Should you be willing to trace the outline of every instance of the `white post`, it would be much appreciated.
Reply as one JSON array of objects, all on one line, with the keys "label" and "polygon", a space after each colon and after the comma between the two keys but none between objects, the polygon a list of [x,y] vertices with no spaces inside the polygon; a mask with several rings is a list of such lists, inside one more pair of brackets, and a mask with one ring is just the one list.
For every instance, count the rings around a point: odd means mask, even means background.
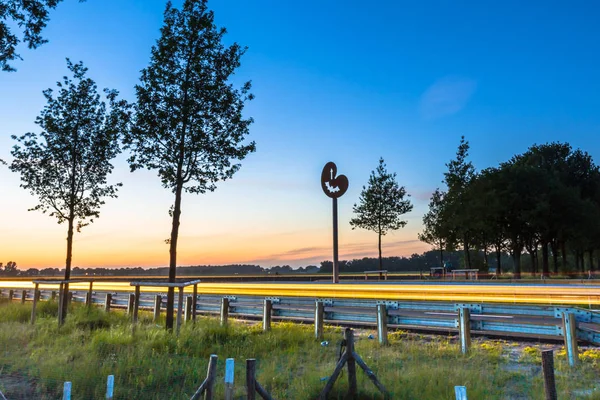
[{"label": "white post", "polygon": [[466,387],[464,386],[455,386],[455,394],[456,400],[467,400],[467,394]]},{"label": "white post", "polygon": [[109,375],[107,379],[107,383],[106,398],[108,400],[112,400],[114,395],[114,375]]},{"label": "white post", "polygon": [[64,382],[63,396],[62,400],[71,400],[71,393],[72,383],[70,382]]},{"label": "white post", "polygon": [[225,400],[233,400],[234,374],[234,359],[229,357],[226,361],[225,380],[224,378],[225,384]]}]

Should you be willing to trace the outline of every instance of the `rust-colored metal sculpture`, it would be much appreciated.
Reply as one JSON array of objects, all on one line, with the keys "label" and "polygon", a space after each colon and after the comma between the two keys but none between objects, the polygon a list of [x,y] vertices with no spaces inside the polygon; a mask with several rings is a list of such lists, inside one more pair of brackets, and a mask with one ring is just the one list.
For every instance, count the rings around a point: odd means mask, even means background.
[{"label": "rust-colored metal sculpture", "polygon": [[328,197],[332,198],[333,206],[333,283],[339,283],[339,272],[338,249],[338,218],[337,199],[343,195],[347,191],[349,184],[347,177],[343,175],[336,176],[337,172],[337,166],[332,162],[328,162],[324,167],[321,176],[321,185],[324,192]]}]

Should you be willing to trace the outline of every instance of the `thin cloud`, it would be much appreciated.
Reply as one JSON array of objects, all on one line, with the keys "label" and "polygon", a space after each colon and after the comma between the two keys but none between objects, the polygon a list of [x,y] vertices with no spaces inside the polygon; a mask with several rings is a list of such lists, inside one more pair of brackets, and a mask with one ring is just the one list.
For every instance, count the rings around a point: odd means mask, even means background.
[{"label": "thin cloud", "polygon": [[437,81],[426,90],[421,97],[420,102],[420,112],[424,119],[437,119],[446,116],[456,114],[464,108],[476,90],[477,84],[475,80],[457,77],[446,77]]}]

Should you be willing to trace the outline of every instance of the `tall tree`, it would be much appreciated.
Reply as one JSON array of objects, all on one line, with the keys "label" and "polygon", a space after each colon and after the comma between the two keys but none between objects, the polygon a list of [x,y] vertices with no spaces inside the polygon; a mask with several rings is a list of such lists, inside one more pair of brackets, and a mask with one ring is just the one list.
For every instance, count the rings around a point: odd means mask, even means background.
[{"label": "tall tree", "polygon": [[[38,210],[57,218],[59,224],[67,222],[67,255],[65,263],[65,280],[70,279],[73,253],[73,233],[100,217],[100,208],[105,202],[105,197],[116,197],[119,184],[109,185],[107,179],[113,168],[111,161],[119,152],[119,136],[126,130],[129,117],[129,107],[125,101],[117,99],[118,91],[104,89],[109,106],[101,99],[95,82],[86,75],[87,70],[81,62],[76,64],[67,59],[67,66],[73,75],[73,79],[64,76],[62,82],[57,82],[58,92],[55,98],[53,89],[48,89],[43,92],[48,102],[35,122],[43,131],[38,135],[29,132],[20,137],[12,136],[18,143],[11,151],[13,158],[10,169],[21,174],[21,187],[28,190],[38,198],[39,204],[29,210]],[[68,285],[65,285],[64,294],[68,293]],[[66,316],[66,301],[63,310]]]},{"label": "tall tree", "polygon": [[435,247],[440,251],[440,266],[444,266],[444,251],[447,247],[449,234],[442,218],[444,202],[443,201],[445,193],[438,188],[437,187],[430,199],[428,212],[423,216],[423,232],[418,234],[418,239]]},{"label": "tall tree", "polygon": [[[39,210],[58,219],[58,224],[67,222],[67,247],[65,267],[65,280],[70,279],[74,228],[78,231],[99,216],[99,210],[106,197],[116,197],[118,184],[112,185],[107,183],[107,177],[113,169],[111,161],[119,152],[118,136],[126,130],[129,117],[128,104],[122,100],[117,100],[118,91],[105,89],[109,108],[101,98],[94,81],[86,75],[87,70],[81,62],[76,64],[67,59],[67,65],[74,78],[65,77],[57,83],[58,91],[56,98],[53,89],[47,89],[43,93],[48,102],[35,122],[43,130],[39,135],[28,133],[20,137],[12,136],[18,143],[10,152],[14,158],[10,166],[11,171],[21,174],[21,186],[38,198],[39,204],[30,210]],[[67,284],[64,293],[68,292]]]},{"label": "tall tree", "polygon": [[[55,8],[62,0],[0,0],[0,68],[4,71],[14,71],[15,69],[8,62],[23,58],[16,52],[16,48],[21,41],[26,42],[29,49],[34,49],[47,42],[41,34],[49,19],[48,15],[50,10]],[[11,30],[15,25],[19,28],[23,28],[23,40],[19,39],[18,35]]]},{"label": "tall tree", "polygon": [[404,197],[411,197],[406,192],[404,186],[400,186],[396,180],[396,173],[388,173],[384,159],[380,158],[378,167],[371,174],[368,183],[368,187],[364,186],[359,199],[359,204],[354,204],[353,211],[357,216],[349,221],[353,229],[357,227],[373,231],[378,234],[379,270],[383,270],[382,257],[381,238],[390,231],[397,230],[405,226],[408,221],[402,220],[402,216],[411,211],[413,207],[409,199]]},{"label": "tall tree", "polygon": [[455,233],[457,241],[461,242],[463,246],[465,257],[465,267],[470,269],[470,248],[473,232],[472,226],[473,220],[469,214],[470,200],[467,194],[467,188],[476,175],[474,167],[470,161],[467,161],[470,145],[462,135],[455,159],[446,164],[448,171],[444,173],[444,182],[447,186],[447,192],[446,196],[447,206],[445,210],[446,215],[445,219],[449,225],[449,228]]},{"label": "tall tree", "polygon": [[[238,90],[229,80],[240,65],[240,58],[247,50],[236,43],[226,47],[222,42],[226,29],[215,26],[213,12],[208,9],[206,0],[185,0],[180,10],[167,3],[161,35],[151,52],[150,65],[142,71],[140,84],[136,86],[137,101],[133,126],[124,143],[132,152],[129,162],[132,171],[143,168],[156,170],[163,185],[174,193],[175,197],[170,213],[172,220],[169,242],[169,281],[174,282],[176,277],[178,232],[180,224],[182,195],[183,191],[197,194],[215,190],[217,182],[231,178],[241,165],[231,162],[244,159],[248,153],[255,151],[255,142],[245,142],[253,118],[244,118],[242,112],[246,101],[252,99],[250,82],[246,82]],[[173,324],[174,289],[168,288],[166,328],[172,330]]]}]

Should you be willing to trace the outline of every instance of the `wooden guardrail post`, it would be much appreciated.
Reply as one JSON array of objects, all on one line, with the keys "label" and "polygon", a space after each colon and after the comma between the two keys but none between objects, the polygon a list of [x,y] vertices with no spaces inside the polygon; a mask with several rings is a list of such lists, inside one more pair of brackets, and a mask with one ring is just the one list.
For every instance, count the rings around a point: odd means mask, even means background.
[{"label": "wooden guardrail post", "polygon": [[247,397],[248,400],[256,400],[256,392],[260,395],[262,399],[267,400],[273,400],[269,393],[264,389],[256,379],[256,359],[246,359],[246,375]]},{"label": "wooden guardrail post", "polygon": [[39,284],[35,283],[34,293],[33,300],[31,316],[31,322],[32,326],[35,322],[36,316],[36,307],[39,300],[39,295],[40,293],[39,288]]},{"label": "wooden guardrail post", "polygon": [[385,304],[377,304],[377,320],[378,340],[381,345],[385,345],[388,344],[388,334],[387,321],[388,317],[387,308]]},{"label": "wooden guardrail post", "polygon": [[221,301],[220,320],[220,324],[223,326],[227,324],[228,323],[229,307],[229,298],[223,297]]},{"label": "wooden guardrail post", "polygon": [[180,330],[182,322],[183,312],[183,300],[184,298],[183,293],[184,287],[180,286],[182,287],[179,287],[178,298],[177,310],[176,327],[176,334],[179,335]]},{"label": "wooden guardrail post", "polygon": [[160,315],[162,299],[162,296],[159,294],[155,296],[154,306],[153,315],[153,321],[155,322],[159,319]]},{"label": "wooden guardrail post", "polygon": [[128,295],[127,310],[127,314],[132,316],[134,307],[135,299],[135,294],[131,293]]},{"label": "wooden guardrail post", "polygon": [[73,292],[71,291],[70,290],[67,294],[67,306],[70,306],[73,300]]},{"label": "wooden guardrail post", "polygon": [[184,311],[184,319],[186,323],[187,323],[191,321],[192,302],[192,298],[191,296],[187,296],[185,297],[184,306],[185,304]]},{"label": "wooden guardrail post", "polygon": [[542,353],[542,366],[544,382],[545,396],[545,400],[557,400],[557,395],[555,383],[554,369],[553,354],[553,350],[543,350]]},{"label": "wooden guardrail post", "polygon": [[357,395],[356,379],[356,370],[355,363],[361,367],[367,376],[383,395],[385,399],[389,399],[389,394],[383,385],[379,381],[374,373],[354,350],[354,337],[352,329],[346,327],[344,334],[344,341],[346,348],[339,360],[333,372],[319,396],[319,400],[325,400],[343,369],[346,364],[348,371],[349,386],[348,397],[353,398]]},{"label": "wooden guardrail post", "polygon": [[86,306],[91,307],[93,303],[93,290],[92,292],[93,286],[93,281],[90,281],[89,284],[89,289],[86,298]]},{"label": "wooden guardrail post", "polygon": [[52,291],[51,294],[50,300],[51,299],[53,302],[56,298],[56,291]]},{"label": "wooden guardrail post", "polygon": [[109,312],[111,308],[112,296],[112,294],[110,293],[106,293],[105,297],[104,310],[105,312]]},{"label": "wooden guardrail post", "polygon": [[321,340],[323,337],[324,331],[323,327],[324,317],[324,306],[323,302],[317,301],[316,300],[315,307],[315,335],[316,339]]},{"label": "wooden guardrail post", "polygon": [[22,290],[20,303],[23,304],[25,304],[26,299],[27,295],[27,290]]},{"label": "wooden guardrail post", "polygon": [[235,363],[233,358],[227,358],[226,361],[225,375],[224,379],[225,385],[225,400],[233,400],[234,388],[234,363]]},{"label": "wooden guardrail post", "polygon": [[135,286],[134,300],[133,311],[133,323],[137,323],[138,321],[139,308],[140,298],[140,286]]},{"label": "wooden guardrail post", "polygon": [[12,302],[14,297],[14,290],[10,289],[9,292],[8,298],[9,302]]},{"label": "wooden guardrail post", "polygon": [[64,309],[63,305],[66,300],[66,298],[63,288],[64,290],[64,283],[60,283],[59,286],[59,295],[58,316],[58,323],[59,327],[63,325],[64,323],[64,312],[63,314]]},{"label": "wooden guardrail post", "polygon": [[197,290],[198,285],[197,283],[193,285],[193,290],[192,309],[192,319],[194,323],[196,319],[197,299],[198,295]]},{"label": "wooden guardrail post", "polygon": [[218,358],[217,355],[211,355],[210,357],[206,379],[202,382],[200,386],[190,399],[191,400],[198,400],[203,393],[205,394],[204,400],[212,400],[214,395],[214,386],[216,375],[217,362]]},{"label": "wooden guardrail post", "polygon": [[471,343],[471,332],[470,313],[470,309],[467,307],[462,307],[462,305],[459,309],[459,333],[461,348],[461,352],[464,354],[468,353]]},{"label": "wooden guardrail post", "polygon": [[263,331],[268,331],[271,329],[272,311],[272,301],[268,299],[265,299],[263,305]]},{"label": "wooden guardrail post", "polygon": [[576,333],[577,325],[576,318],[573,312],[562,312],[563,330],[565,343],[565,347],[568,360],[570,366],[572,367],[578,364],[579,359],[578,355],[577,332]]}]

